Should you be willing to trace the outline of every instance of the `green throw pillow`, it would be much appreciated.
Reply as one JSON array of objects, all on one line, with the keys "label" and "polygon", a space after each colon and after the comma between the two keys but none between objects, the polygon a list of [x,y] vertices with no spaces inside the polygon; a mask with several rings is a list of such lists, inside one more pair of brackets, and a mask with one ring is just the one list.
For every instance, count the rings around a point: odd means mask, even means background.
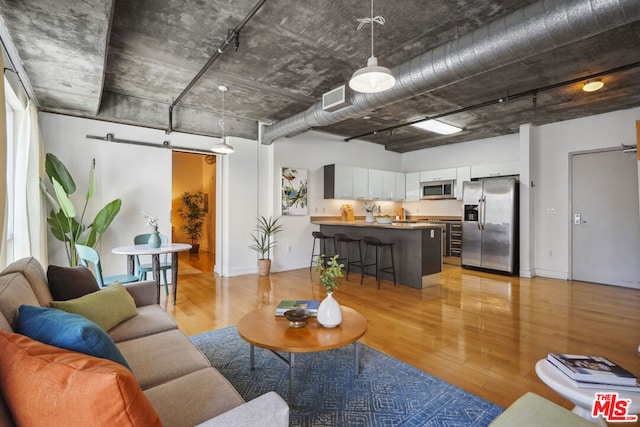
[{"label": "green throw pillow", "polygon": [[50,301],[50,307],[59,309],[64,311],[81,315],[94,322],[106,331],[108,331],[122,322],[138,314],[135,303],[133,298],[122,284],[116,282],[100,290],[75,299],[64,301]]}]

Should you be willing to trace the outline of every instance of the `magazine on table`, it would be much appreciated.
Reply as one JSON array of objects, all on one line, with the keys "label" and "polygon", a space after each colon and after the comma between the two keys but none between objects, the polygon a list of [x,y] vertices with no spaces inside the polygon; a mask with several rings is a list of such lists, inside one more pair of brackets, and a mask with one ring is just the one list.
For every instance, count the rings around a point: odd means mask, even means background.
[{"label": "magazine on table", "polygon": [[637,382],[637,377],[627,370],[606,358],[598,356],[579,355],[556,353],[548,353],[547,360],[573,380],[588,383],[608,384],[613,385],[634,386]]},{"label": "magazine on table", "polygon": [[608,392],[620,391],[625,392],[633,392],[640,393],[640,385],[636,384],[630,385],[608,384],[587,382],[570,380],[575,384],[577,388],[584,389],[591,389],[595,392],[599,391]]},{"label": "magazine on table", "polygon": [[283,300],[277,307],[275,313],[276,316],[283,316],[285,312],[289,310],[300,309],[304,309],[309,312],[310,316],[316,316],[319,304],[319,300]]}]

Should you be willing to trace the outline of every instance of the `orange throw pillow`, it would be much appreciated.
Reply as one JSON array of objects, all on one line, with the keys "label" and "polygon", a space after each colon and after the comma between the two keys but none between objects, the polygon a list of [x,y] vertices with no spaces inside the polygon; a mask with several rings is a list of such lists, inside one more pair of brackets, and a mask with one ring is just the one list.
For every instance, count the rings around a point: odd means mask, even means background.
[{"label": "orange throw pillow", "polygon": [[44,344],[19,334],[9,333],[0,330],[0,387],[17,425],[81,427],[94,426],[162,426],[159,417],[142,391],[136,379],[128,369],[114,362]]}]

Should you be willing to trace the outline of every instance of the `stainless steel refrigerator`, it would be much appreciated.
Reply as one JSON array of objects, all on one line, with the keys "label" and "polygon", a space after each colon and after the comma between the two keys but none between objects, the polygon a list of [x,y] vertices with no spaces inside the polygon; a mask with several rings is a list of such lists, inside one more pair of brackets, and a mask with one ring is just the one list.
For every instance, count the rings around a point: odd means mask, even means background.
[{"label": "stainless steel refrigerator", "polygon": [[510,274],[518,274],[518,201],[517,180],[513,178],[493,178],[484,180],[463,182],[463,219],[461,263],[463,267],[474,268]]}]

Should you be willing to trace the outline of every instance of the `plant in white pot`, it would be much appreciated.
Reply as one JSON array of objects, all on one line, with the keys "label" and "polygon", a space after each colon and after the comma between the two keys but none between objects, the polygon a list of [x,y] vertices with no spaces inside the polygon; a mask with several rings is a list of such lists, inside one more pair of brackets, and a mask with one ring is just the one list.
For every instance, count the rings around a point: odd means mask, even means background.
[{"label": "plant in white pot", "polygon": [[317,322],[327,328],[332,328],[338,326],[342,321],[342,313],[340,305],[333,297],[333,290],[340,285],[337,279],[343,277],[342,269],[344,265],[338,262],[339,255],[337,254],[330,258],[326,259],[324,253],[318,256],[315,270],[320,273],[320,282],[327,292],[327,297],[319,304],[317,315]]},{"label": "plant in white pot", "polygon": [[267,218],[263,216],[258,218],[258,224],[256,230],[256,234],[251,235],[253,242],[249,247],[257,251],[259,255],[258,264],[260,276],[266,276],[270,274],[271,260],[271,249],[275,248],[275,244],[274,235],[281,230],[282,225],[277,223],[280,218],[278,217],[274,219],[271,217]]}]

